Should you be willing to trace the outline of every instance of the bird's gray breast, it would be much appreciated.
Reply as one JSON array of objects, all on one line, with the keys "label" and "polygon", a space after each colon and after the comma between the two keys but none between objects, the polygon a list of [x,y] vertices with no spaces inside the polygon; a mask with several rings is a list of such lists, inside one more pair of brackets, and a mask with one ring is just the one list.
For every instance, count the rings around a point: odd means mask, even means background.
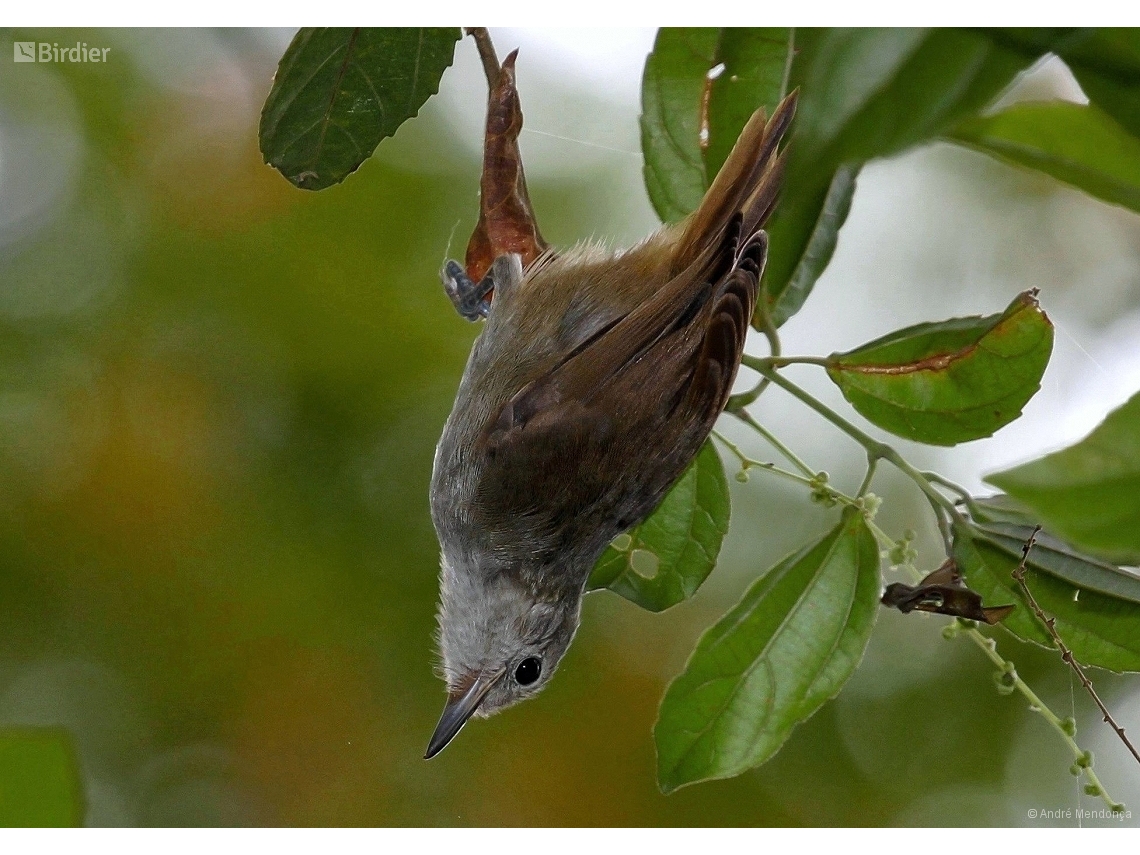
[{"label": "bird's gray breast", "polygon": [[455,564],[501,566],[522,555],[530,562],[558,561],[561,555],[570,563],[583,563],[615,535],[594,515],[605,486],[603,474],[595,471],[598,454],[588,448],[591,433],[606,432],[608,419],[593,418],[587,426],[573,424],[573,406],[559,412],[565,423],[552,425],[533,438],[523,432],[499,447],[486,440],[513,395],[532,381],[538,379],[614,320],[613,316],[581,297],[568,299],[548,325],[535,322],[534,308],[514,290],[497,296],[482,333],[474,343],[457,395],[436,451],[430,495],[433,521],[444,555]]}]

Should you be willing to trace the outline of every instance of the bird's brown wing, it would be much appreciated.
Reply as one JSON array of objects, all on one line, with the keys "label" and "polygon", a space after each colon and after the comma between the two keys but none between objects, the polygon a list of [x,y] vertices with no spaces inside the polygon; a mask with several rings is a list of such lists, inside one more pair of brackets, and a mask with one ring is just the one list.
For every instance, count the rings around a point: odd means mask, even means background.
[{"label": "bird's brown wing", "polygon": [[[757,233],[745,251],[736,257],[736,229],[728,230],[721,246],[710,252],[633,311],[599,331],[546,374],[527,384],[506,403],[486,431],[487,444],[499,446],[518,440],[521,430],[540,431],[544,425],[559,425],[567,410],[604,410],[596,415],[617,417],[638,399],[650,410],[655,406],[645,398],[654,396],[666,414],[684,403],[689,411],[713,409],[712,418],[723,408],[741,355],[749,319],[755,305],[758,275],[767,249],[764,232]],[[654,376],[652,387],[628,387],[648,372]],[[688,412],[689,417],[708,418],[708,413]]]},{"label": "bird's brown wing", "polygon": [[761,110],[752,117],[699,209],[681,226],[672,257],[672,277],[631,311],[607,324],[515,394],[490,418],[475,449],[491,458],[478,492],[485,506],[527,517],[543,517],[555,528],[566,531],[566,516],[582,517],[582,529],[602,524],[623,527],[643,519],[693,458],[726,402],[739,365],[765,259],[768,239],[761,229],[777,198],[784,165],[777,144],[789,125],[795,102],[793,94],[766,120]]},{"label": "bird's brown wing", "polygon": [[631,313],[603,330],[552,371],[526,385],[504,405],[483,434],[480,451],[492,459],[479,492],[481,501],[575,537],[575,531],[609,538],[645,517],[693,458],[724,406],[736,373],[755,302],[767,241],[762,231],[739,253],[731,230],[719,252],[712,252]]},{"label": "bird's brown wing", "polygon": [[[672,277],[628,314],[615,319],[569,353],[543,375],[524,386],[503,407],[487,428],[483,438],[489,447],[504,447],[521,439],[521,432],[555,428],[568,416],[599,408],[598,417],[630,411],[636,398],[640,413],[655,406],[644,399],[649,394],[668,404],[669,412],[685,403],[689,417],[709,426],[723,407],[736,372],[756,298],[757,283],[766,253],[766,238],[761,229],[774,206],[782,180],[784,158],[777,150],[794,114],[797,94],[792,93],[777,107],[769,121],[761,108],[751,117],[697,210],[679,228],[671,260]],[[643,378],[647,364],[653,376]]]},{"label": "bird's brown wing", "polygon": [[696,210],[683,222],[683,230],[674,258],[674,271],[683,270],[699,257],[711,243],[716,243],[727,224],[737,215],[741,216],[741,231],[746,237],[763,227],[775,206],[782,183],[784,159],[776,150],[788,130],[795,113],[799,93],[793,91],[776,107],[770,119],[766,119],[763,109],[757,110],[746,124],[733,148]]}]

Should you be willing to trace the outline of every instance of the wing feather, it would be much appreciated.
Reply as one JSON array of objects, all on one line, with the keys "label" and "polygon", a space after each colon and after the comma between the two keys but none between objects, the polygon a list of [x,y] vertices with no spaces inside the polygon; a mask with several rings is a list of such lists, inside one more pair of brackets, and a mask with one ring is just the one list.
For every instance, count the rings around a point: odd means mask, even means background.
[{"label": "wing feather", "polygon": [[[568,537],[610,537],[646,516],[697,452],[729,398],[755,307],[767,250],[767,237],[761,228],[775,205],[783,172],[783,155],[776,150],[794,109],[794,95],[779,106],[769,121],[757,110],[697,213],[678,227],[671,277],[631,310],[605,325],[509,398],[490,419],[476,446],[494,460],[478,492],[488,507],[506,507],[522,517],[541,517],[546,530]],[[583,519],[569,525],[567,513]]]}]

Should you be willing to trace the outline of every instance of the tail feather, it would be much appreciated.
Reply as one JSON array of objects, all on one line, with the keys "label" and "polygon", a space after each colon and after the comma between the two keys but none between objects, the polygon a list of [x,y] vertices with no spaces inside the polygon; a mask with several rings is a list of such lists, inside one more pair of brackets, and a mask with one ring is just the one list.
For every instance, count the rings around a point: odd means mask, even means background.
[{"label": "tail feather", "polygon": [[684,270],[712,245],[720,244],[733,217],[738,213],[742,216],[741,238],[746,241],[754,232],[762,227],[775,207],[784,173],[784,156],[777,153],[778,146],[793,119],[798,93],[792,92],[777,107],[769,120],[762,108],[757,110],[746,124],[731,152],[696,210],[681,226],[683,230],[674,257],[673,272]]},{"label": "tail feather", "polygon": [[752,235],[764,226],[775,208],[781,192],[785,170],[786,154],[782,152],[768,162],[768,167],[758,180],[753,192],[744,203],[742,207],[743,220],[742,225],[742,233],[746,236]]}]

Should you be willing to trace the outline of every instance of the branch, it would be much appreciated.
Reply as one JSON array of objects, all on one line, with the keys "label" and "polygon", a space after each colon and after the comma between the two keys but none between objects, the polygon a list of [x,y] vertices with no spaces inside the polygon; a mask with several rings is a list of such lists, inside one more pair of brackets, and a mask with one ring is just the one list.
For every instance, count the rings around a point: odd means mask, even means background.
[{"label": "branch", "polygon": [[487,28],[483,27],[464,28],[464,32],[474,39],[484,70],[487,79],[489,90],[493,90],[497,82],[499,73],[501,67]]},{"label": "branch", "polygon": [[751,427],[766,440],[803,474],[810,479],[817,478],[819,473],[812,469],[773,434],[765,428],[750,415],[747,410],[741,409],[733,414]]},{"label": "branch", "polygon": [[815,493],[832,499],[837,502],[866,512],[868,502],[864,497],[851,497],[832,487],[824,481],[824,473],[815,473],[801,463],[799,468],[807,474],[799,474],[779,468],[776,464],[753,459],[743,452],[740,447],[719,432],[714,430],[711,435],[721,442],[737,459],[742,466],[737,480],[747,481],[747,472],[754,468],[774,474],[808,487]]},{"label": "branch", "polygon": [[743,364],[755,370],[774,384],[781,387],[836,426],[864,448],[870,458],[885,460],[910,478],[928,498],[932,504],[942,507],[949,516],[956,521],[962,521],[961,515],[953,504],[933,487],[927,479],[892,447],[874,439],[772,368],[769,360],[745,355],[742,360]]},{"label": "branch", "polygon": [[[1114,813],[1122,812],[1125,806],[1116,802],[1107,792],[1092,768],[1091,752],[1083,751],[1074,739],[1075,723],[1072,719],[1063,722],[1021,678],[1011,662],[1005,659],[997,652],[995,640],[984,635],[974,627],[964,630],[970,639],[998,668],[1003,680],[1002,685],[1009,685],[1029,701],[1031,710],[1041,715],[1068,745],[1076,761],[1074,768],[1085,775],[1091,789],[1088,793],[1099,795]],[[958,628],[962,626],[957,620],[949,627]]]},{"label": "branch", "polygon": [[1103,719],[1115,732],[1139,764],[1140,754],[1126,736],[1124,728],[1117,723],[1095,690],[1091,682],[1073,656],[1072,652],[1061,639],[1055,628],[1055,618],[1045,614],[1026,585],[1026,563],[1031,550],[1041,529],[1038,524],[1023,547],[1021,561],[1012,573],[1013,578],[1018,584],[1032,611],[1045,627],[1062,654],[1062,658],[1073,670],[1103,715]]},{"label": "branch", "polygon": [[[1019,675],[1012,661],[1006,659],[998,652],[996,640],[981,633],[973,622],[956,619],[943,628],[943,637],[950,639],[963,632],[998,667],[998,690],[1004,695],[1016,691],[1028,701],[1030,710],[1042,716],[1072,751],[1075,760],[1073,775],[1083,774],[1089,783],[1088,793],[1098,795],[1113,813],[1124,811],[1124,805],[1116,802],[1106,790],[1093,769],[1091,752],[1082,749],[1075,739],[1076,728],[1074,719],[1061,720]],[[909,561],[898,568],[909,574],[913,582],[921,582],[922,574]]]}]

